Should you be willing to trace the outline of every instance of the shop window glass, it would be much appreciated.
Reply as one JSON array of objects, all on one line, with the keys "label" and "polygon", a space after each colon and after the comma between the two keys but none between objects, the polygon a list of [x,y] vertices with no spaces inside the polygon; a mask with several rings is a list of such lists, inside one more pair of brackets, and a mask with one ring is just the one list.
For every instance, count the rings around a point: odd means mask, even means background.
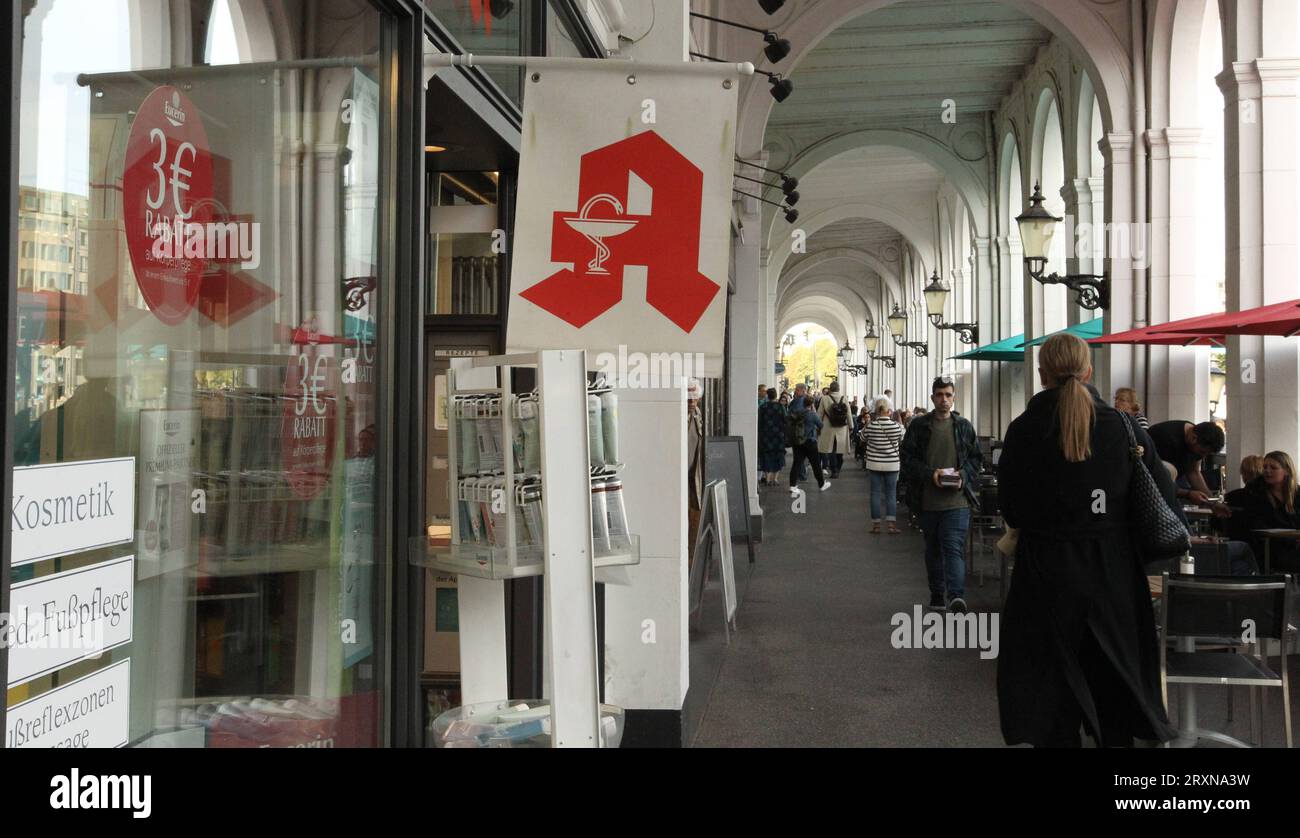
[{"label": "shop window glass", "polygon": [[[425,0],[425,6],[452,35],[464,52],[482,55],[526,55],[523,20],[525,14],[532,4],[526,0]],[[516,105],[520,104],[521,69],[515,67],[484,67],[484,71]]]},{"label": "shop window glass", "polygon": [[498,233],[497,192],[498,172],[459,172],[455,173],[431,173],[430,178],[429,238],[427,299],[430,314],[496,315],[502,286],[504,260],[502,235]]},{"label": "shop window glass", "polygon": [[[214,747],[372,746],[382,743],[386,562],[376,552],[377,423],[381,296],[393,286],[380,252],[379,217],[389,194],[381,13],[367,0],[240,0],[234,17],[226,0],[216,2],[211,27],[200,13],[157,16],[157,3],[122,0],[39,0],[23,4],[19,137],[20,253],[31,253],[45,232],[77,232],[78,249],[41,245],[57,263],[40,265],[38,288],[18,290],[15,391],[11,425],[16,499],[51,498],[53,515],[25,511],[13,545],[13,617],[33,602],[96,602],[89,636],[48,636],[68,646],[56,654],[10,645],[6,743],[11,746],[67,744]],[[211,64],[286,62],[282,70],[171,64],[206,36]],[[65,706],[85,698],[95,711],[74,725],[41,723],[43,706]],[[303,68],[300,59],[357,57],[343,66]],[[53,626],[28,610],[30,625]]]}]

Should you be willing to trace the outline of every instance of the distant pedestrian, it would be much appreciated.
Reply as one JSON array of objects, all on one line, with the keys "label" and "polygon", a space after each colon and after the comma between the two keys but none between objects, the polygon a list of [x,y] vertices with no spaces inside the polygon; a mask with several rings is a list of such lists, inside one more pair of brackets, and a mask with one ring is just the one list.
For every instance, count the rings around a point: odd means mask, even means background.
[{"label": "distant pedestrian", "polygon": [[897,534],[901,531],[896,527],[896,501],[898,473],[900,468],[900,447],[905,430],[889,416],[889,401],[880,397],[875,404],[876,412],[864,429],[865,445],[865,462],[870,481],[870,512],[873,524],[870,533],[879,535],[882,515],[888,527],[889,534]]},{"label": "distant pedestrian", "polygon": [[758,438],[759,460],[762,485],[777,485],[780,473],[784,470],[785,462],[786,431],[785,427],[787,411],[778,401],[776,389],[768,389],[767,400],[759,407],[758,422]]},{"label": "distant pedestrian", "polygon": [[792,444],[793,462],[789,477],[791,495],[796,496],[800,494],[797,484],[804,462],[811,462],[814,474],[821,490],[828,490],[831,484],[825,477],[821,466],[817,444],[818,433],[822,426],[822,422],[807,396],[798,388],[787,419],[788,437]]},{"label": "distant pedestrian", "polygon": [[822,422],[818,442],[818,450],[823,459],[823,468],[829,470],[831,478],[837,478],[842,467],[845,453],[851,450],[851,415],[849,406],[839,392],[839,385],[837,381],[830,386],[817,411]]}]

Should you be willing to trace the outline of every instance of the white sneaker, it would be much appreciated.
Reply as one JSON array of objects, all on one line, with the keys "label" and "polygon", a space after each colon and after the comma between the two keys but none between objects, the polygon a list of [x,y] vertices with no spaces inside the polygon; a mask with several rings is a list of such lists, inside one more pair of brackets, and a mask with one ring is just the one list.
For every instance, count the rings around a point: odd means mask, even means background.
[{"label": "white sneaker", "polygon": [[797,497],[801,494],[801,490],[796,487],[790,487],[790,495],[793,497]]},{"label": "white sneaker", "polygon": [[826,479],[820,489],[823,492],[827,490],[831,487],[831,481]]}]

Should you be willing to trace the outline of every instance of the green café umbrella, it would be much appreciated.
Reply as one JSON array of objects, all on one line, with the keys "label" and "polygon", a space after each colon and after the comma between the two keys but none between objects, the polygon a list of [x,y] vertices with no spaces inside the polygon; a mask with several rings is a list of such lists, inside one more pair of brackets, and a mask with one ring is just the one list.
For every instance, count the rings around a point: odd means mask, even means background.
[{"label": "green caf\u00e9 umbrella", "polygon": [[1022,349],[1017,348],[1024,340],[1024,335],[1020,334],[953,356],[955,359],[993,361],[1022,362],[1025,357]]},{"label": "green caf\u00e9 umbrella", "polygon": [[1047,335],[1041,336],[1021,344],[1020,348],[1040,345],[1056,334],[1072,334],[1086,341],[1101,336],[1103,332],[1103,317],[1097,317],[1090,320]]}]

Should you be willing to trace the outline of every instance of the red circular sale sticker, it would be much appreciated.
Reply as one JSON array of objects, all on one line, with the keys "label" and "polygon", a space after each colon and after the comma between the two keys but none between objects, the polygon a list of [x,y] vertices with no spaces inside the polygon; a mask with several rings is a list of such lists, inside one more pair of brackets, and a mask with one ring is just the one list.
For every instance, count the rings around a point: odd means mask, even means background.
[{"label": "red circular sale sticker", "polygon": [[305,500],[315,498],[329,482],[334,450],[337,392],[330,358],[319,353],[318,347],[309,344],[289,359],[284,392],[286,399],[283,411],[281,433],[282,461],[287,480],[295,496]]},{"label": "red circular sale sticker", "polygon": [[123,215],[129,256],[138,287],[153,314],[166,324],[177,325],[189,315],[199,295],[202,274],[207,265],[213,203],[213,166],[208,141],[198,108],[174,86],[164,86],[154,89],[141,104],[128,138],[123,179]]}]

